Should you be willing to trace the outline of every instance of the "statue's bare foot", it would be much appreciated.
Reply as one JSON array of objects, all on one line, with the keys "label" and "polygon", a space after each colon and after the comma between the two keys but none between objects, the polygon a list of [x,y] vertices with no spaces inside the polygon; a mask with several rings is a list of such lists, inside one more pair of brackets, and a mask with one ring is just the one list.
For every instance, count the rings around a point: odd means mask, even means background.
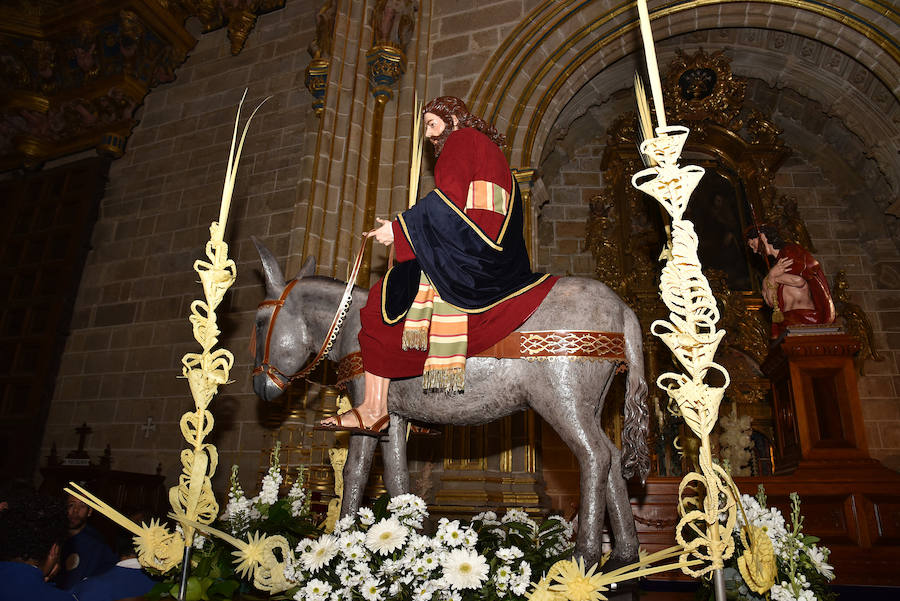
[{"label": "statue's bare foot", "polygon": [[387,431],[389,424],[389,416],[386,414],[378,418],[371,423],[367,425],[359,411],[355,408],[352,408],[348,411],[323,420],[313,428],[317,430],[340,431],[347,431],[372,436],[380,436]]}]

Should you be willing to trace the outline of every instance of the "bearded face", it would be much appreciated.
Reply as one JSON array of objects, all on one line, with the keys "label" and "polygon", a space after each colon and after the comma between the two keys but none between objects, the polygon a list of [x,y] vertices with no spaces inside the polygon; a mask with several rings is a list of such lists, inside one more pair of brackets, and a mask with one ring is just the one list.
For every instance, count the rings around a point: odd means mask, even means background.
[{"label": "bearded face", "polygon": [[424,115],[425,136],[433,144],[435,158],[439,157],[445,142],[456,125],[455,116],[453,122],[445,121],[441,116],[427,111]]},{"label": "bearded face", "polygon": [[445,143],[452,131],[451,127],[446,127],[439,135],[430,137],[429,139],[433,145],[435,160],[439,157]]}]

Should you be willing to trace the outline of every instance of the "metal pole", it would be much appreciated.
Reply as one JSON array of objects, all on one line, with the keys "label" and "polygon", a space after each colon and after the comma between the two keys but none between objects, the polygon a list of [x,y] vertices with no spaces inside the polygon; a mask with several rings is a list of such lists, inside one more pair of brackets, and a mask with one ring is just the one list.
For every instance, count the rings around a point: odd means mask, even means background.
[{"label": "metal pole", "polygon": [[185,547],[182,566],[182,574],[179,595],[179,601],[186,601],[186,592],[190,569],[190,563],[193,547],[189,545]]},{"label": "metal pole", "polygon": [[716,601],[725,601],[726,597],[724,570],[720,568],[713,571],[713,582]]}]

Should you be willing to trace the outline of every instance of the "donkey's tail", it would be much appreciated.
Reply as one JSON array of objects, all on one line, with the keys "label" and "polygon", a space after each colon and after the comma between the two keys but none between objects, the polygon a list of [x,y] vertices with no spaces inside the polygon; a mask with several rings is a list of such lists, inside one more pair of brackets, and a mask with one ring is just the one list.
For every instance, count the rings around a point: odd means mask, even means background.
[{"label": "donkey's tail", "polygon": [[642,349],[642,333],[640,325],[634,313],[627,307],[623,307],[625,351],[628,368],[624,409],[624,423],[622,435],[623,449],[623,476],[627,479],[637,474],[644,483],[649,472],[650,460],[647,440],[649,429],[649,412],[645,401],[648,393],[648,387],[645,380],[644,361]]}]

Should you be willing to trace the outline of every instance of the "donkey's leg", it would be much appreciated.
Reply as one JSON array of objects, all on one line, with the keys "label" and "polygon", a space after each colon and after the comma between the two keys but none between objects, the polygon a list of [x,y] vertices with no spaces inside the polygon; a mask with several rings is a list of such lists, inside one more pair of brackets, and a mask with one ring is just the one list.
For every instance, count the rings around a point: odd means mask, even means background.
[{"label": "donkey's leg", "polygon": [[388,437],[382,439],[382,455],[384,467],[383,480],[388,493],[392,497],[409,492],[409,477],[407,457],[407,419],[391,412],[389,433]]},{"label": "donkey's leg", "polygon": [[579,524],[576,545],[576,553],[584,558],[585,564],[589,566],[599,562],[602,555],[602,535],[606,503],[605,499],[606,481],[610,464],[610,454],[600,435],[596,383],[604,375],[593,370],[604,370],[607,377],[611,375],[612,365],[600,364],[547,363],[551,384],[545,387],[536,382],[531,385],[532,406],[554,429],[577,457],[580,469],[580,495]]},{"label": "donkey's leg", "polygon": [[608,563],[604,567],[604,571],[609,571],[617,567],[637,561],[639,557],[639,547],[634,518],[627,489],[627,484],[622,474],[621,452],[605,433],[601,431],[604,442],[609,450],[611,459],[606,491],[607,503],[607,511],[610,518],[610,526],[614,539],[614,547]]},{"label": "donkey's leg", "polygon": [[[348,455],[343,471],[344,487],[341,510],[341,517],[351,514],[355,514],[361,506],[364,491],[369,476],[377,442],[375,437],[363,435],[351,435],[348,446]],[[348,383],[350,400],[355,405],[359,403],[358,399],[363,398],[364,392],[364,383],[361,379],[357,378]]]},{"label": "donkey's leg", "polygon": [[377,442],[377,437],[357,434],[351,434],[349,444],[347,460],[343,471],[344,487],[341,511],[341,517],[355,513],[360,508],[366,484],[369,476]]}]

